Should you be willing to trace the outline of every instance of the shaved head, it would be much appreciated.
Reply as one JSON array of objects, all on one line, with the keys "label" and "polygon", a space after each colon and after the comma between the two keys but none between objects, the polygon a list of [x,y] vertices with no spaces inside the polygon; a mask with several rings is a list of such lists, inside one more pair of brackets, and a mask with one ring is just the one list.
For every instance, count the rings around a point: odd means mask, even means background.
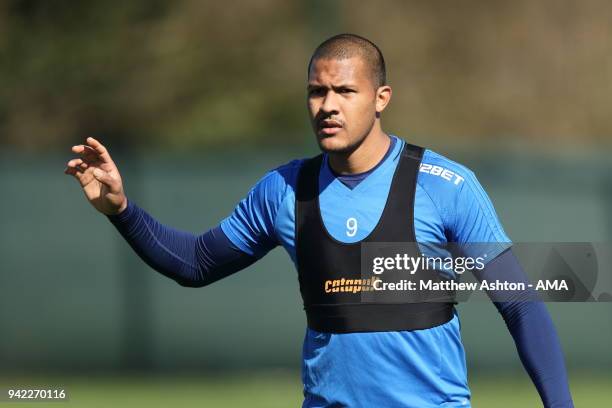
[{"label": "shaved head", "polygon": [[386,71],[384,58],[380,50],[374,43],[363,37],[353,34],[339,34],[326,40],[316,48],[309,62],[308,69],[309,74],[314,61],[321,59],[333,59],[342,60],[357,57],[361,58],[369,71],[375,88],[386,85]]}]

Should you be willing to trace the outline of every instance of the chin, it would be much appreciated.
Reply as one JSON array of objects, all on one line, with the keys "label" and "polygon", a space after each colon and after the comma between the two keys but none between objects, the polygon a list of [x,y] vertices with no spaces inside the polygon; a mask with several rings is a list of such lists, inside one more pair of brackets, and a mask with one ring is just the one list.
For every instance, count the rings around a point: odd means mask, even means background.
[{"label": "chin", "polygon": [[330,136],[322,136],[318,135],[317,139],[320,149],[321,150],[326,153],[348,153],[354,150],[355,146],[354,146],[338,135]]}]

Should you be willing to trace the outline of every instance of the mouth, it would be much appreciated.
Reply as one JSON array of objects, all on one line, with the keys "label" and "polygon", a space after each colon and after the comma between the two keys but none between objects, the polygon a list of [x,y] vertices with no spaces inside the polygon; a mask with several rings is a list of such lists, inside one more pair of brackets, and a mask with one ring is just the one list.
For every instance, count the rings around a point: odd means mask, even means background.
[{"label": "mouth", "polygon": [[342,130],[343,126],[339,121],[326,119],[322,121],[318,122],[318,133],[324,135],[333,135],[337,133]]}]

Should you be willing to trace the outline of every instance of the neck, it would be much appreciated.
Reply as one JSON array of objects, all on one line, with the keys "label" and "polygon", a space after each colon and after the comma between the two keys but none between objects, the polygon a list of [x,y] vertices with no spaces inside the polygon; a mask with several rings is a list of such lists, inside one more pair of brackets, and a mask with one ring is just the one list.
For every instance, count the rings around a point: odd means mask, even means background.
[{"label": "neck", "polygon": [[384,156],[389,148],[391,140],[389,136],[378,127],[377,131],[370,133],[357,148],[350,152],[336,153],[328,153],[329,164],[333,171],[338,174],[353,174],[366,172],[376,166]]}]

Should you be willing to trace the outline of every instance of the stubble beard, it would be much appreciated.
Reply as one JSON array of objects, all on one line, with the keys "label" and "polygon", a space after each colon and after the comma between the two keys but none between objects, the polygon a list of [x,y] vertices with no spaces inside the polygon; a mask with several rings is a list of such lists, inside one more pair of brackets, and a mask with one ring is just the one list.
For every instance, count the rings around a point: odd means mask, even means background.
[{"label": "stubble beard", "polygon": [[[325,146],[325,139],[337,137],[337,135],[331,136],[324,136],[322,137],[317,134],[317,140],[320,150],[325,153],[342,157],[348,157],[362,145],[374,128],[374,124],[373,124],[364,135],[361,135],[353,140],[348,139],[348,143],[340,146],[334,146],[333,142],[331,146]],[[347,130],[343,129],[344,133]]]}]

